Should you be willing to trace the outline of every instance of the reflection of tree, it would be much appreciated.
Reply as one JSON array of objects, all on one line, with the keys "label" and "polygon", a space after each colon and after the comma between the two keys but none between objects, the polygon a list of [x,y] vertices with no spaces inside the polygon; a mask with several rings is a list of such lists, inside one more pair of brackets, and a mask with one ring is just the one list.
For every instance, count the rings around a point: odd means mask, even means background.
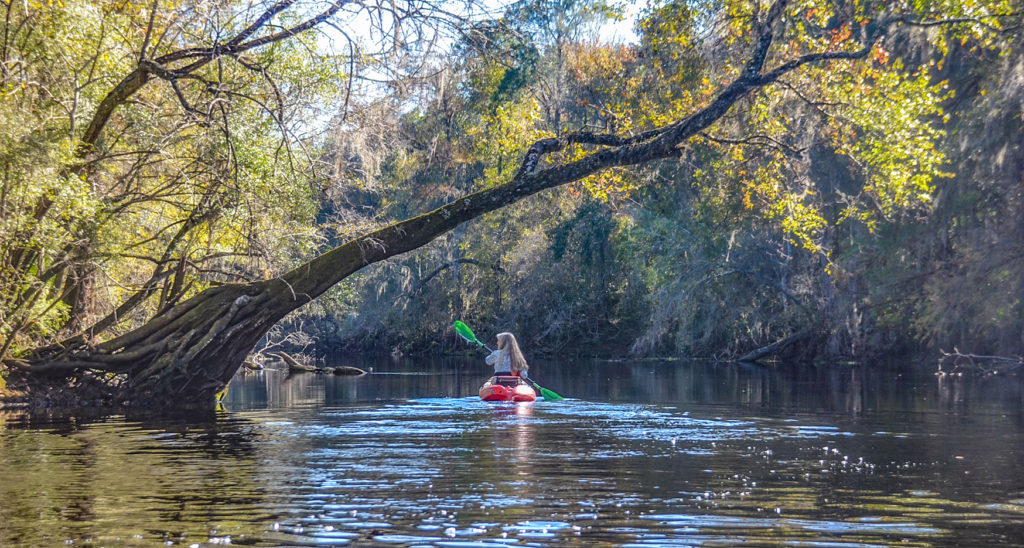
[{"label": "reflection of tree", "polygon": [[[0,487],[0,545],[61,545],[67,540],[91,538],[99,545],[113,543],[118,536],[125,543],[129,534],[147,532],[144,542],[150,543],[185,538],[206,540],[212,528],[230,534],[258,532],[249,530],[260,517],[258,509],[266,506],[265,473],[260,459],[255,453],[253,423],[234,419],[227,421],[185,424],[105,423],[66,426],[64,431],[37,429],[0,431],[0,468],[5,472]],[[248,509],[243,521],[236,518],[242,508]]]},{"label": "reflection of tree", "polygon": [[949,407],[962,405],[965,401],[964,388],[964,383],[962,378],[946,376],[937,376],[937,384],[939,397],[939,401],[945,406]]},{"label": "reflection of tree", "polygon": [[846,403],[845,410],[852,415],[858,415],[862,413],[863,409],[863,391],[862,376],[859,368],[849,368],[849,380],[846,392]]},{"label": "reflection of tree", "polygon": [[[682,362],[561,362],[555,365],[535,359],[536,376],[541,384],[571,398],[594,401],[741,406],[759,412],[784,412],[795,409],[859,416],[871,410],[913,409],[921,405],[907,383],[915,382],[884,369],[850,365],[834,365],[776,368],[734,363]],[[226,401],[229,407],[286,407],[292,405],[338,405],[357,402],[445,397],[457,398],[474,397],[485,376],[476,360],[468,362],[410,360],[397,365],[371,361],[357,362],[364,369],[373,368],[376,373],[357,378],[304,374],[283,381],[283,374],[271,370],[233,380]],[[998,397],[976,397],[974,405],[995,405],[1009,398],[1014,402],[1021,398],[1020,389],[1013,383],[982,383],[969,384]],[[942,402],[964,401],[969,395],[968,384],[959,385],[942,380],[935,396]]]},{"label": "reflection of tree", "polygon": [[[17,545],[42,542],[58,544],[68,537],[77,537],[88,532],[86,522],[93,516],[94,495],[88,487],[91,478],[86,473],[95,463],[94,448],[90,447],[89,441],[76,439],[72,436],[29,430],[0,431],[0,466],[5,477],[0,484],[0,545]],[[40,467],[38,462],[55,462],[58,466]],[[76,466],[67,465],[72,460]]]},{"label": "reflection of tree", "polygon": [[912,405],[905,391],[899,389],[885,369],[845,365],[774,368],[741,363],[671,362],[638,361],[634,362],[598,362],[587,364],[585,370],[564,364],[559,368],[545,368],[545,375],[553,389],[575,398],[603,401],[620,401],[670,403],[690,403],[747,407],[751,409],[784,411],[793,409],[816,410],[860,416],[868,408],[897,408]]},{"label": "reflection of tree", "polygon": [[447,358],[437,359],[405,359],[393,360],[388,357],[373,357],[329,356],[325,362],[329,365],[352,365],[371,372],[363,376],[338,376],[330,374],[299,373],[289,376],[286,372],[270,369],[234,377],[224,402],[229,408],[276,408],[300,405],[338,405],[360,402],[442,397],[447,398],[477,397],[480,384],[490,375],[480,367],[482,360],[473,360],[468,363]]}]

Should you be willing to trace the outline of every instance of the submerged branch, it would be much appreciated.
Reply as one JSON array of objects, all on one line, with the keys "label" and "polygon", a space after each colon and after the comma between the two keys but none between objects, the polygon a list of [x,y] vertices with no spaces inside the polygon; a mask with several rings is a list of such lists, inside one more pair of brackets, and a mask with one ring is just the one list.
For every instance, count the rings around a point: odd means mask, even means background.
[{"label": "submerged branch", "polygon": [[1024,357],[1014,356],[983,355],[968,353],[963,353],[954,347],[953,352],[940,351],[941,355],[938,364],[936,375],[942,376],[947,375],[959,375],[966,372],[986,377],[1005,375],[1018,370],[1024,367]]}]

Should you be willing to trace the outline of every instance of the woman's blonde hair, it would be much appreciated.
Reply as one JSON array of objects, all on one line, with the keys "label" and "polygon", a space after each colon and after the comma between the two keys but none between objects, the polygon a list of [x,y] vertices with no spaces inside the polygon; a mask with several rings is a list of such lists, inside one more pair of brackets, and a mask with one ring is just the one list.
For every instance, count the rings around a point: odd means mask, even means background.
[{"label": "woman's blonde hair", "polygon": [[529,367],[523,355],[513,334],[509,332],[502,332],[497,335],[498,348],[503,349],[507,351],[510,359],[510,369],[512,373],[518,373],[527,371]]}]

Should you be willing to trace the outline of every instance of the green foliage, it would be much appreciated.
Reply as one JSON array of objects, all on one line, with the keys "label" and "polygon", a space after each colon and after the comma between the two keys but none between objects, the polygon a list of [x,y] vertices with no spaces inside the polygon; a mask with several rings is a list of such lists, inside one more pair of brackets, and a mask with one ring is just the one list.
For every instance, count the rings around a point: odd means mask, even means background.
[{"label": "green foliage", "polygon": [[[942,74],[951,51],[1006,51],[1007,43],[1000,31],[1014,22],[1003,2],[919,3],[904,7],[882,2],[828,3],[807,0],[789,3],[765,63],[765,72],[810,54],[845,52],[854,58],[806,64],[752,94],[680,150],[680,161],[606,171],[477,222],[421,254],[366,277],[375,294],[343,336],[353,339],[371,323],[392,333],[388,340],[427,341],[441,333],[428,328],[449,312],[483,326],[521,331],[529,344],[565,350],[568,341],[630,346],[637,352],[733,356],[813,325],[823,333],[811,353],[864,356],[886,345],[885,331],[894,327],[871,301],[876,280],[892,272],[871,270],[907,250],[884,245],[894,232],[912,233],[914,224],[932,217],[958,166],[951,159],[950,106],[961,92]],[[519,24],[536,32],[539,57],[522,72],[467,55],[459,87],[465,97],[460,160],[482,168],[477,184],[491,185],[510,180],[525,146],[539,138],[579,128],[628,136],[677,122],[707,106],[742,70],[770,3],[668,1],[651,4],[637,25],[641,42],[632,46],[610,46],[571,37],[549,13],[519,11]],[[502,267],[502,272],[467,266],[430,280],[427,292],[386,312],[401,287],[411,287],[435,265],[466,257]],[[577,146],[545,158],[555,164],[588,156],[596,147]],[[426,107],[418,113],[417,127],[442,113]],[[992,316],[1012,317],[1014,304]],[[404,184],[423,184],[423,179],[408,178]]]},{"label": "green foliage", "polygon": [[[316,52],[318,38],[308,33],[210,63],[173,82],[154,76],[129,99],[120,104],[96,142],[85,146],[80,140],[106,96],[137,67],[141,46],[152,60],[181,48],[200,47],[247,26],[259,5],[135,5],[85,1],[62,4],[11,3],[5,7],[3,72],[0,76],[0,172],[4,175],[0,207],[0,357],[67,335],[101,318],[138,291],[154,291],[151,299],[128,315],[122,329],[139,324],[159,309],[217,283],[263,278],[315,252],[322,237],[313,220],[324,174],[321,159],[325,149],[314,128],[343,93],[344,77],[339,60]],[[145,43],[153,7],[152,31]]]},{"label": "green foliage", "polygon": [[[7,4],[0,95],[0,357],[71,334],[105,315],[137,293],[148,297],[113,331],[122,331],[212,284],[267,278],[338,241],[389,221],[407,218],[471,192],[511,181],[530,143],[578,130],[628,137],[678,124],[707,107],[744,71],[773,2],[738,0],[668,0],[651,3],[638,22],[639,43],[607,46],[592,37],[597,24],[621,17],[621,8],[602,0],[525,0],[509,5],[501,18],[477,23],[451,55],[408,81],[394,83],[392,96],[350,98],[344,57],[322,53],[323,37],[308,32],[204,64],[183,77],[162,71],[118,102],[96,139],[84,143],[86,129],[115,88],[145,60],[208,44],[244,29],[264,5],[235,3],[153,6],[103,2]],[[874,283],[897,271],[911,277],[926,261],[907,260],[914,223],[922,222],[947,238],[925,253],[938,272],[985,254],[971,251],[993,224],[1019,235],[1014,194],[1005,184],[970,185],[957,171],[972,159],[954,145],[964,117],[948,110],[967,96],[983,104],[987,91],[1013,98],[1010,69],[980,77],[973,66],[1017,58],[1007,33],[1020,23],[1012,1],[834,2],[800,0],[785,4],[761,72],[799,64],[770,84],[755,89],[678,149],[678,158],[635,167],[608,169],[463,226],[421,251],[368,269],[289,322],[300,326],[308,319],[354,346],[375,344],[432,350],[457,316],[483,331],[514,330],[530,346],[564,351],[585,347],[730,356],[812,325],[825,333],[822,353],[857,355],[882,340],[876,333],[913,322],[920,337],[936,339],[928,321],[978,339],[980,330],[943,319],[953,315],[986,318],[1008,334],[1019,322],[1020,299],[936,305],[953,282],[930,282],[922,292],[900,301]],[[995,260],[983,269],[962,267],[962,280],[1018,288],[1013,269]],[[584,159],[602,147],[583,143],[545,156],[541,167]],[[320,134],[343,101],[347,109],[331,142]],[[878,300],[908,302],[924,318],[914,323],[898,305],[877,305]],[[274,25],[292,25],[299,17],[285,12]],[[949,195],[968,212],[950,212]],[[816,54],[843,58],[802,63]]]},{"label": "green foliage", "polygon": [[819,81],[825,83],[823,96],[838,106],[831,116],[851,122],[851,130],[843,133],[844,126],[831,133],[836,153],[847,155],[864,168],[864,192],[871,205],[853,204],[843,214],[856,217],[874,228],[880,216],[889,217],[931,205],[935,179],[947,176],[945,155],[936,146],[946,132],[936,127],[943,118],[942,103],[951,97],[944,83],[932,84],[926,66],[918,68],[915,74],[904,74],[901,63],[897,62],[893,72],[847,70],[835,77],[836,71],[814,71]]},{"label": "green foliage", "polygon": [[530,144],[546,137],[550,137],[551,133],[538,128],[541,120],[540,107],[537,101],[528,99],[509,105],[496,107],[493,114],[482,114],[477,125],[467,128],[467,135],[475,145],[472,153],[483,159],[486,165],[481,183],[485,188],[508,182],[518,169],[520,160]]}]

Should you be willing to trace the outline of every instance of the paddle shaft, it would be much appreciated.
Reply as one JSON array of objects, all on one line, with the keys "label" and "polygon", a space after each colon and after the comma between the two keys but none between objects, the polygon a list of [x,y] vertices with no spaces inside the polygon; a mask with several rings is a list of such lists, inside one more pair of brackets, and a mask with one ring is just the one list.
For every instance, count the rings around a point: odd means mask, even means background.
[{"label": "paddle shaft", "polygon": [[[478,340],[472,330],[467,325],[460,321],[455,321],[454,327],[457,333],[468,342],[474,343],[490,352],[494,352],[491,348]],[[563,397],[552,391],[542,387],[527,376],[526,377],[525,372],[519,376],[536,389],[537,389],[546,400],[557,401]]]},{"label": "paddle shaft", "polygon": [[[524,380],[536,389],[545,399],[554,401],[562,398],[563,397],[554,392],[541,386],[527,376],[526,371],[519,373],[519,377]],[[488,346],[478,341],[477,342],[478,344],[490,352],[494,352]]]}]

